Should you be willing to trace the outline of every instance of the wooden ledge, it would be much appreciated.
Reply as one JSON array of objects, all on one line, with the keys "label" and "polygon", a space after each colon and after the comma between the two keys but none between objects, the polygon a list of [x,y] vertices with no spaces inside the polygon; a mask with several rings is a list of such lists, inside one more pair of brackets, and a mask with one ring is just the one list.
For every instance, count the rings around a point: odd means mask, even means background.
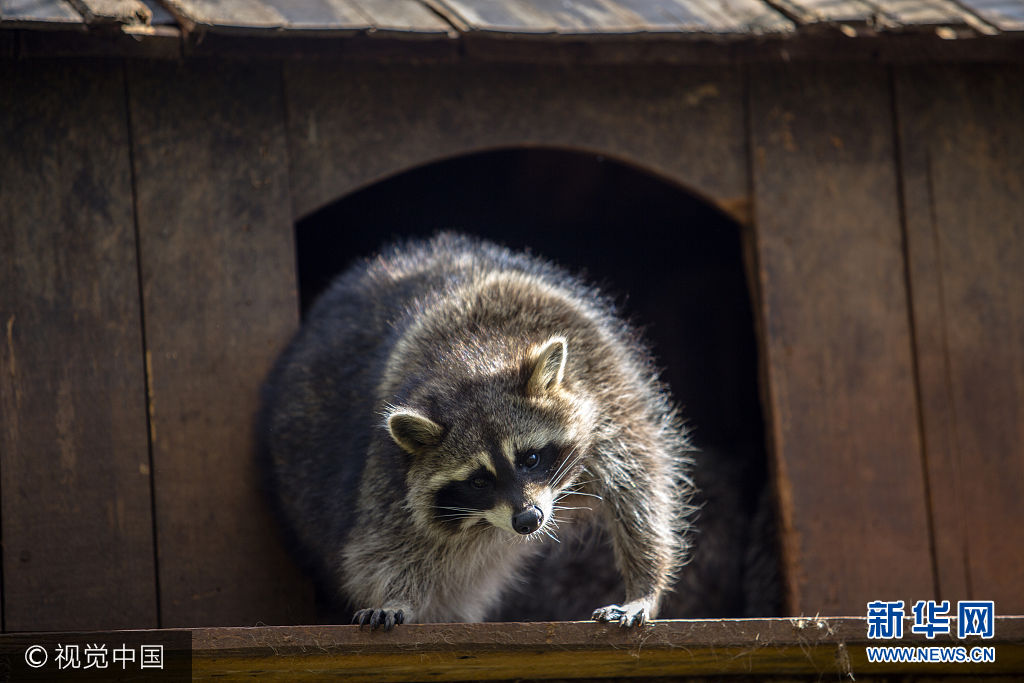
[{"label": "wooden ledge", "polygon": [[[428,624],[401,625],[389,634],[351,626],[208,628],[192,629],[194,678],[254,677],[295,680],[321,679],[329,675],[344,675],[347,681],[474,680],[734,675],[843,676],[848,680],[876,675],[1024,674],[1024,617],[996,617],[994,639],[971,638],[963,641],[940,635],[933,640],[910,634],[899,640],[867,640],[865,618],[829,618],[655,621],[642,629],[630,631],[591,622],[542,623]],[[995,663],[869,663],[866,652],[867,646],[932,646],[995,647]]]}]

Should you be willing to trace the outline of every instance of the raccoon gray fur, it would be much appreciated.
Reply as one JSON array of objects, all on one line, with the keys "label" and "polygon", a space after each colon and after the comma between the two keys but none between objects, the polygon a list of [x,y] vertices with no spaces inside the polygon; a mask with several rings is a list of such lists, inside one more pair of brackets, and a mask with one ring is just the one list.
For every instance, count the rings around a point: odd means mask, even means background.
[{"label": "raccoon gray fur", "polygon": [[617,604],[591,606],[593,619],[634,627],[653,617],[686,557],[691,493],[689,449],[681,422],[636,331],[616,316],[612,302],[568,273],[540,259],[445,232],[428,241],[401,244],[344,272],[312,307],[301,330],[282,355],[265,384],[259,428],[260,451],[271,496],[292,537],[323,583],[354,610],[353,622],[389,629],[403,622],[480,621],[496,613],[511,584],[555,537],[595,526],[608,541],[602,562],[617,567],[625,593]]}]

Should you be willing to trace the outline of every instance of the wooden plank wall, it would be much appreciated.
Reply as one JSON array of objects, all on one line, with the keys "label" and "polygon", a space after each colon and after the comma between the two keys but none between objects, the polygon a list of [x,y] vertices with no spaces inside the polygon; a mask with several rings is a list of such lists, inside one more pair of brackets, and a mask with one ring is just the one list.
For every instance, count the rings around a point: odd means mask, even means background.
[{"label": "wooden plank wall", "polygon": [[251,458],[253,423],[263,376],[296,327],[298,308],[279,67],[272,64],[241,65],[200,61],[183,65],[159,62],[132,64],[129,70],[129,100],[134,137],[141,282],[146,342],[162,626],[174,627],[310,621],[310,591],[282,551],[261,497]]},{"label": "wooden plank wall", "polygon": [[784,553],[792,613],[862,614],[868,601],[879,599],[915,600],[933,595],[928,521],[915,402],[913,352],[904,278],[900,210],[888,71],[882,67],[853,65],[757,67],[751,70],[751,136],[765,355],[784,534]]},{"label": "wooden plank wall", "polygon": [[251,462],[252,423],[261,379],[297,323],[297,301],[279,77],[267,78],[264,68],[190,64],[57,61],[3,64],[0,81],[19,106],[0,108],[4,163],[0,165],[0,300],[5,336],[0,363],[4,614],[7,631],[311,622],[311,589],[283,552],[260,496]]},{"label": "wooden plank wall", "polygon": [[0,325],[0,470],[4,623],[6,630],[267,624],[312,622],[311,589],[284,554],[260,500],[250,462],[251,422],[261,378],[297,323],[292,225],[294,218],[382,177],[441,157],[505,145],[554,145],[604,153],[673,179],[721,206],[756,233],[751,250],[763,340],[766,407],[782,500],[791,612],[863,615],[867,599],[996,598],[999,614],[1024,610],[1020,593],[1024,466],[1024,256],[1022,252],[1022,72],[1018,68],[766,65],[693,69],[471,65],[192,62],[40,61],[0,63],[0,84],[19,106],[0,108]]},{"label": "wooden plank wall", "polygon": [[451,156],[505,146],[553,146],[608,155],[685,184],[744,222],[748,213],[742,85],[739,69],[717,67],[685,68],[645,67],[641,78],[635,69],[522,65],[381,65],[325,72],[315,63],[296,61],[285,65],[295,214],[299,217],[363,186],[403,170]]},{"label": "wooden plank wall", "polygon": [[146,441],[145,393],[127,121],[125,112],[123,70],[119,63],[67,62],[52,64],[0,62],[0,91],[5,93],[0,112],[0,320],[5,338],[0,348],[0,480],[2,508],[4,627],[9,630],[153,627],[157,622],[150,488],[150,464]]},{"label": "wooden plank wall", "polygon": [[906,201],[908,257],[920,378],[921,410],[935,531],[935,558],[939,594],[948,599],[993,599],[1003,613],[1024,613],[1024,538],[1019,523],[1024,517],[1024,198],[1024,72],[1020,66],[993,67],[965,66],[899,69],[896,74],[900,151]]}]

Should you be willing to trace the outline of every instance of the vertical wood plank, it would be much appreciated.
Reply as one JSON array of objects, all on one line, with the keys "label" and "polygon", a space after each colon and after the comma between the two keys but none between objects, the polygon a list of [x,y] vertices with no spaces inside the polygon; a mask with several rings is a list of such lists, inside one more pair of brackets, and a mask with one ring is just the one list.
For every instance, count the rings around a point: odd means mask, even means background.
[{"label": "vertical wood plank", "polygon": [[895,72],[911,283],[928,466],[935,529],[938,588],[943,599],[994,599],[1000,613],[1024,612],[1021,578],[1024,567],[1024,456],[1024,125],[1024,70],[1020,66],[902,67]]},{"label": "vertical wood plank", "polygon": [[925,599],[933,594],[927,511],[920,450],[893,141],[892,110],[887,72],[872,66],[756,66],[750,71],[752,159],[759,264],[774,446],[778,466],[790,611],[805,614],[863,614],[870,599]]},{"label": "vertical wood plank", "polygon": [[141,259],[150,393],[162,615],[163,626],[240,625],[308,622],[312,614],[312,591],[283,551],[258,486],[253,454],[253,423],[262,378],[296,326],[298,314],[279,65],[267,62],[245,65],[196,61],[183,65],[149,63],[133,65],[128,76],[135,146]]},{"label": "vertical wood plank", "polygon": [[0,317],[4,337],[0,349],[0,447],[5,625],[9,631],[144,628],[157,626],[149,463],[146,435],[145,396],[129,151],[122,66],[114,61],[0,63],[0,89],[9,99],[0,110]]}]

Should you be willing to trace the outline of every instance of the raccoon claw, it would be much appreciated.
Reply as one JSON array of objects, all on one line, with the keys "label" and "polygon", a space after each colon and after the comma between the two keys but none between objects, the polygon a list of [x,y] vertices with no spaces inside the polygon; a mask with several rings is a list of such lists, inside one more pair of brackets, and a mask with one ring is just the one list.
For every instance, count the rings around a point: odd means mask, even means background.
[{"label": "raccoon claw", "polygon": [[381,609],[362,609],[355,612],[351,623],[360,625],[360,627],[369,625],[372,631],[382,627],[386,631],[391,631],[396,625],[404,623],[404,614],[403,610]]},{"label": "raccoon claw", "polygon": [[600,622],[618,622],[621,627],[626,628],[636,626],[643,626],[647,620],[647,608],[645,605],[636,603],[628,603],[623,606],[615,605],[611,605],[595,610],[592,616],[593,619]]}]

